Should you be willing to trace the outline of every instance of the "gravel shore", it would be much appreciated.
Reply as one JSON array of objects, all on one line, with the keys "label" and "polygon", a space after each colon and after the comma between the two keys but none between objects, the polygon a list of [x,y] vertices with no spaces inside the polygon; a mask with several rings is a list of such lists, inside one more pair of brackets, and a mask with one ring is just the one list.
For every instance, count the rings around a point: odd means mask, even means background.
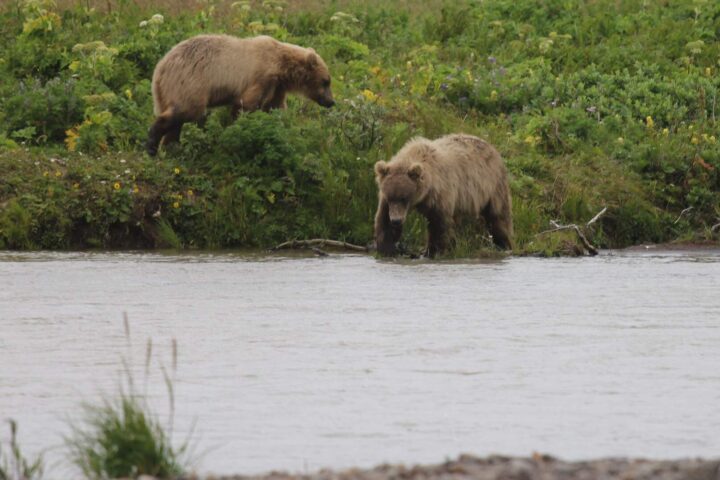
[{"label": "gravel shore", "polygon": [[382,465],[371,469],[352,469],[340,471],[324,470],[310,474],[290,474],[277,472],[256,476],[237,475],[233,476],[208,477],[204,480],[405,480],[409,479],[422,480],[583,480],[720,480],[720,460],[685,459],[679,460],[655,460],[612,458],[588,461],[567,462],[548,456],[538,455],[528,458],[493,456],[480,458],[462,454],[458,459],[431,466]]}]

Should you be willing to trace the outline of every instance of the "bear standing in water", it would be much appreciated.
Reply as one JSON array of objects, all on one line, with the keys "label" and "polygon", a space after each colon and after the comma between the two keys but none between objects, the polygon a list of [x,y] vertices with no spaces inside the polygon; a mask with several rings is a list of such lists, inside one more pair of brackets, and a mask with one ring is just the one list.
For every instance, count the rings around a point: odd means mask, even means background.
[{"label": "bear standing in water", "polygon": [[480,138],[463,134],[451,134],[432,141],[421,137],[410,140],[393,158],[390,162],[380,161],[375,164],[376,181],[379,187],[379,203],[375,219],[375,239],[378,252],[384,255],[397,254],[396,244],[400,239],[403,224],[410,209],[414,207],[427,219],[429,236],[426,254],[431,257],[445,249],[451,236],[455,220],[459,215],[468,214],[475,218],[482,215],[496,245],[504,249],[512,248],[512,206],[507,172],[500,155],[495,148]]},{"label": "bear standing in water", "polygon": [[286,107],[286,94],[297,92],[325,107],[333,106],[334,102],[330,86],[331,80],[327,66],[314,50],[278,41],[267,36],[242,39],[227,35],[198,35],[175,45],[158,63],[153,74],[152,87],[155,121],[150,130],[146,148],[150,155],[155,155],[161,140],[166,144],[179,139],[183,122],[203,120],[208,107],[231,105],[234,118],[242,111],[267,110]]}]

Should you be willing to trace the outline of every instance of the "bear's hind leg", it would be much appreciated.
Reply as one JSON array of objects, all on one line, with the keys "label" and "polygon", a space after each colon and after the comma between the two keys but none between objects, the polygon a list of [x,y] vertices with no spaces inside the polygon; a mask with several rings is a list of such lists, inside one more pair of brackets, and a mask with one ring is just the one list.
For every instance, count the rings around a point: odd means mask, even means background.
[{"label": "bear's hind leg", "polygon": [[166,127],[167,120],[162,118],[158,118],[153,124],[149,130],[148,134],[148,138],[146,144],[146,149],[147,153],[151,156],[155,156],[157,153],[158,147],[161,141],[167,130],[167,125]]},{"label": "bear's hind leg", "polygon": [[167,145],[171,143],[180,141],[181,132],[183,124],[182,122],[177,122],[171,126],[168,130],[163,138],[162,143],[163,145]]},{"label": "bear's hind leg", "polygon": [[176,117],[159,116],[151,127],[148,134],[148,139],[146,145],[146,150],[150,156],[156,156],[160,143],[166,144],[171,141],[179,139],[183,121]]}]

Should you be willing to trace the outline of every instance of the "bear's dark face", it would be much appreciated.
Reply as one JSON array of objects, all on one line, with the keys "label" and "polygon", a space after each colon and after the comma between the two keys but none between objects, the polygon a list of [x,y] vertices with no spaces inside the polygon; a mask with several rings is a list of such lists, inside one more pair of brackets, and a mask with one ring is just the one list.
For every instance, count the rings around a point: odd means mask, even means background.
[{"label": "bear's dark face", "polygon": [[375,164],[376,178],[382,196],[388,204],[390,224],[394,226],[402,226],[411,207],[416,204],[421,193],[420,181],[422,173],[422,168],[420,164],[413,164],[409,169],[405,168],[394,168],[385,162],[381,161]]},{"label": "bear's dark face", "polygon": [[328,68],[320,57],[312,51],[308,54],[307,63],[310,73],[307,84],[305,86],[305,93],[310,99],[327,108],[334,106],[335,103],[330,86],[331,80]]}]

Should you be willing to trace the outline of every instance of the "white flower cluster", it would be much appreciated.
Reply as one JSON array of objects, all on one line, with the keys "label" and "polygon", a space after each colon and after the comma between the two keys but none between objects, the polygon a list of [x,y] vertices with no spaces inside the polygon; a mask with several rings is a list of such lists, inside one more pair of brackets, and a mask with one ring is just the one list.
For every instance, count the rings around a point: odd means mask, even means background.
[{"label": "white flower cluster", "polygon": [[164,21],[164,16],[160,14],[155,14],[148,20],[144,20],[140,22],[139,26],[142,28],[146,27],[149,25],[159,25],[163,23]]}]

